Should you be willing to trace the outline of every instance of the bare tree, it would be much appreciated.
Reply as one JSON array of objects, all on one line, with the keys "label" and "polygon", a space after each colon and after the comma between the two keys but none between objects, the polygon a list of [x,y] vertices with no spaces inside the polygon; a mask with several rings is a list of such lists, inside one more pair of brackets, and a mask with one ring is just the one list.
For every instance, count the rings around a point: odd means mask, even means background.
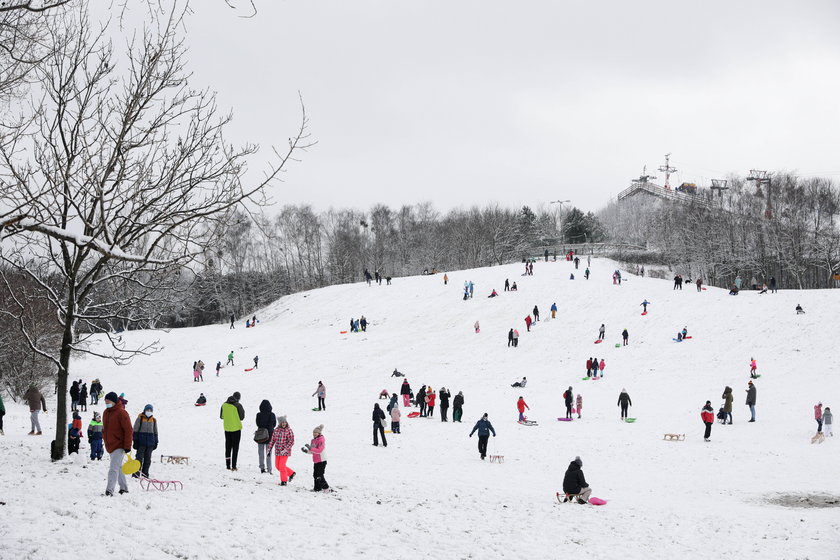
[{"label": "bare tree", "polygon": [[[62,331],[58,354],[40,344],[23,323],[21,328],[33,350],[51,361],[58,375],[58,400],[53,460],[64,456],[67,382],[72,351],[83,351],[122,363],[138,353],[154,352],[157,344],[130,348],[111,328],[115,322],[152,327],[172,292],[181,288],[212,240],[223,235],[232,212],[243,204],[262,204],[266,186],[277,179],[294,153],[308,147],[305,111],[298,131],[257,182],[245,182],[246,163],[258,149],[254,145],[236,148],[225,142],[223,131],[231,116],[220,115],[211,92],[191,89],[184,66],[185,50],[179,32],[184,12],[174,9],[160,19],[150,21],[121,54],[116,53],[104,29],[94,29],[83,6],[51,35],[57,47],[37,70],[44,98],[33,100],[31,125],[18,127],[0,146],[0,179],[4,182],[3,205],[19,209],[19,216],[4,228],[2,262],[39,283]],[[9,313],[23,314],[28,302],[20,301]],[[104,347],[89,338],[98,334],[111,343]]]}]

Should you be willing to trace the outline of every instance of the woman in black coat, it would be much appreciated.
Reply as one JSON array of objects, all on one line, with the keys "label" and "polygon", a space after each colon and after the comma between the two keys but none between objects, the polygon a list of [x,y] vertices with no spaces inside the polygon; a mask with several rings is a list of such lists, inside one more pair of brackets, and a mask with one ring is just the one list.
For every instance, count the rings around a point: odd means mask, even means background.
[{"label": "woman in black coat", "polygon": [[464,398],[462,392],[458,391],[460,392],[454,397],[453,402],[453,422],[457,422],[461,423],[461,419],[463,414],[462,408],[464,403]]},{"label": "woman in black coat", "polygon": [[385,413],[380,407],[378,403],[376,403],[372,412],[373,430],[373,445],[378,447],[378,436],[381,435],[382,443],[384,447],[387,447],[387,443],[384,432],[384,427]]},{"label": "woman in black coat", "polygon": [[256,422],[257,428],[267,430],[268,438],[261,442],[258,440],[258,447],[259,461],[261,473],[267,473],[271,474],[272,470],[271,465],[271,455],[268,450],[268,446],[271,440],[271,437],[276,426],[276,418],[273,413],[271,403],[267,400],[263,400],[259,407],[259,411],[256,415]]}]

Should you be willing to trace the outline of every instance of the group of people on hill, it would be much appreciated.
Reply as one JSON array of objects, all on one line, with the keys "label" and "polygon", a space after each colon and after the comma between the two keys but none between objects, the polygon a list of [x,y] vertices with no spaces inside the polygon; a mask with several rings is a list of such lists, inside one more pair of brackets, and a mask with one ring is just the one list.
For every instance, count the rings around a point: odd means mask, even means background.
[{"label": "group of people on hill", "polygon": [[590,377],[597,378],[599,374],[603,377],[606,364],[603,358],[599,362],[598,358],[589,357],[586,362],[586,377]]},{"label": "group of people on hill", "polygon": [[[724,401],[717,413],[717,418],[724,425],[733,423],[732,411],[734,395],[731,386],[726,386],[721,397]],[[711,435],[711,428],[715,418],[715,413],[711,403],[708,399],[701,410],[701,419],[705,426],[704,441],[709,442]],[[745,404],[750,410],[750,423],[756,422],[756,415],[757,389],[754,384],[752,379],[750,379],[745,390],[747,394]]]},{"label": "group of people on hill", "polygon": [[82,411],[87,411],[88,397],[90,395],[90,405],[97,405],[101,396],[102,386],[98,379],[94,379],[92,383],[89,391],[86,383],[81,379],[72,383],[69,393],[71,400],[71,412]]},{"label": "group of people on hill", "polygon": [[[246,318],[246,328],[251,328],[256,326],[258,322],[256,315],[254,315],[249,319]],[[229,329],[235,329],[235,315],[232,311],[229,316],[230,322]]]},{"label": "group of people on hill", "polygon": [[353,318],[350,319],[350,332],[365,332],[368,325],[368,321],[364,315],[357,319]]},{"label": "group of people on hill", "polygon": [[[374,281],[380,286],[384,278],[386,281],[386,285],[391,285],[392,276],[384,276],[377,268],[372,276],[367,268],[364,268],[363,275],[365,280],[370,287],[372,281]],[[428,274],[428,270],[424,270],[424,274]]]}]

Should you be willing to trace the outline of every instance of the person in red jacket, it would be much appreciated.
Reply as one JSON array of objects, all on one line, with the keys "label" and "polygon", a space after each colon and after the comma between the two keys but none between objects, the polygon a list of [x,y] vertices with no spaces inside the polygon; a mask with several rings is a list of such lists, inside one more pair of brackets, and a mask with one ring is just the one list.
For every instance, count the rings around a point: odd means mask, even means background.
[{"label": "person in red jacket", "polygon": [[530,332],[530,327],[532,323],[532,319],[530,315],[528,317],[527,315],[525,319],[526,327],[527,331]]},{"label": "person in red jacket", "polygon": [[530,408],[524,400],[523,396],[520,396],[517,403],[517,408],[519,412],[519,422],[524,422],[526,419],[524,415],[525,408],[526,409],[530,410]]},{"label": "person in red jacket", "polygon": [[434,414],[434,410],[436,398],[436,394],[435,394],[430,387],[425,398],[427,413],[427,417],[432,418]]},{"label": "person in red jacket", "polygon": [[701,414],[701,418],[705,426],[704,442],[710,442],[711,429],[714,422],[715,415],[710,401],[707,400],[705,405],[702,409]]},{"label": "person in red jacket", "polygon": [[591,356],[586,362],[586,376],[589,377],[591,376],[592,364],[593,364]]},{"label": "person in red jacket", "polygon": [[106,409],[103,414],[102,420],[103,424],[103,436],[105,448],[110,456],[109,468],[105,496],[112,496],[117,481],[119,482],[120,494],[128,493],[127,481],[122,471],[123,460],[126,454],[130,452],[133,440],[133,430],[130,418],[122,401],[115,392],[109,392],[105,398]]}]

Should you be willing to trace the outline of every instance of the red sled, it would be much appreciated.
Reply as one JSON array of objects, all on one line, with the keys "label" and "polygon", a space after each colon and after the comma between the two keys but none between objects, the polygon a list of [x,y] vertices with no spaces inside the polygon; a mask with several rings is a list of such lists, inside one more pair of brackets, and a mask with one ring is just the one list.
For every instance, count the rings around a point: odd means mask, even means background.
[{"label": "red sled", "polygon": [[195,406],[199,407],[200,406],[206,406],[206,403],[195,403]]},{"label": "red sled", "polygon": [[646,310],[645,312],[642,312],[641,314],[642,316],[647,315],[647,314]]},{"label": "red sled", "polygon": [[249,372],[255,369],[254,367],[250,367],[252,368],[248,368],[244,369],[245,372]]},{"label": "red sled", "polygon": [[407,415],[408,418],[415,418],[420,416],[420,412],[414,411],[416,412],[412,412]]},{"label": "red sled", "polygon": [[602,505],[606,505],[608,501],[595,497],[590,497],[588,501],[590,504],[599,506]]},{"label": "red sled", "polygon": [[596,344],[600,344],[599,343],[603,342],[603,339],[599,339],[593,342]]}]

